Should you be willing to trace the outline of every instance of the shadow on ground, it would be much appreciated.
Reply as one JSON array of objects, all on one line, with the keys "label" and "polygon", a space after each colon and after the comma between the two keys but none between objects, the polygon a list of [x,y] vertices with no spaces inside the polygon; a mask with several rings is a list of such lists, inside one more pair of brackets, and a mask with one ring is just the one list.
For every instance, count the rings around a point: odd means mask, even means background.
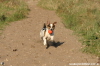
[{"label": "shadow on ground", "polygon": [[56,48],[64,43],[65,42],[56,41],[58,42],[54,41],[47,41],[47,45],[46,49],[47,49],[51,46],[54,46]]}]

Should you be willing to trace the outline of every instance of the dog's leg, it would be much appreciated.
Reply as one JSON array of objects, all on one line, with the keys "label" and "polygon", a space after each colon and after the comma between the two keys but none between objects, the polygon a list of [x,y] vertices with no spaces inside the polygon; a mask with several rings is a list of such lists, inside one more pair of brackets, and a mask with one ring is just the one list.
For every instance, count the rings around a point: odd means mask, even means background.
[{"label": "dog's leg", "polygon": [[48,49],[50,45],[49,46],[49,41],[47,39],[47,45],[46,49]]},{"label": "dog's leg", "polygon": [[54,39],[54,36],[51,36],[51,41],[55,40]]},{"label": "dog's leg", "polygon": [[48,44],[47,43],[46,37],[43,37],[44,45]]}]

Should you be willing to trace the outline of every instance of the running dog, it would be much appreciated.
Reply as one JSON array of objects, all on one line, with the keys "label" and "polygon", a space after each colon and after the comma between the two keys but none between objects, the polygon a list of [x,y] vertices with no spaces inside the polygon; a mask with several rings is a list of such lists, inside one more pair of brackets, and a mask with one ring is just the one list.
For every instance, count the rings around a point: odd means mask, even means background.
[{"label": "running dog", "polygon": [[46,25],[44,22],[44,25],[41,31],[40,32],[40,37],[43,41],[43,44],[46,45],[47,45],[47,41],[50,40],[50,41],[54,41],[54,32],[55,26],[57,23],[58,22],[51,23],[47,21]]}]

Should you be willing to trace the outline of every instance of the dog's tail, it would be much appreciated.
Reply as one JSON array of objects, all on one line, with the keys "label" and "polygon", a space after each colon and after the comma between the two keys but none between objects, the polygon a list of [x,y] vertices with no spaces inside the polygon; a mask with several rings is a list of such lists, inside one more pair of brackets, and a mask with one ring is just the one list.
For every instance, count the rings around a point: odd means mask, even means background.
[{"label": "dog's tail", "polygon": [[46,25],[45,22],[43,28],[46,28]]}]

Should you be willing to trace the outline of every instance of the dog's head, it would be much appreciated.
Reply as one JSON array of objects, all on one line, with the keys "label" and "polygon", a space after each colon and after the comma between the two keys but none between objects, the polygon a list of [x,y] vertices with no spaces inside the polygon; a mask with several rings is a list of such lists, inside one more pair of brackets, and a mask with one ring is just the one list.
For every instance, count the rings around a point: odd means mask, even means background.
[{"label": "dog's head", "polygon": [[48,22],[47,23],[47,28],[52,31],[55,29],[55,26],[57,22],[52,23]]}]

